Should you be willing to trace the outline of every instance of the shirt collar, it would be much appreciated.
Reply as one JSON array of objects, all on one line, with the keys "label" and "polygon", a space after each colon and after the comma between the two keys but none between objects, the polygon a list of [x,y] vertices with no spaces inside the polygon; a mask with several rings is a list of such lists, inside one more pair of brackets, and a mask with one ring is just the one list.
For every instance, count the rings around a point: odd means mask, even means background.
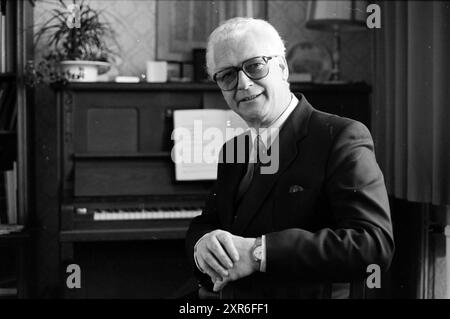
[{"label": "shirt collar", "polygon": [[[291,93],[291,100],[288,106],[278,118],[268,127],[259,129],[260,138],[266,147],[270,147],[272,143],[278,135],[281,128],[284,123],[289,116],[298,104],[298,100],[296,96]],[[257,131],[253,128],[250,128],[251,136],[254,142],[257,135]]]}]

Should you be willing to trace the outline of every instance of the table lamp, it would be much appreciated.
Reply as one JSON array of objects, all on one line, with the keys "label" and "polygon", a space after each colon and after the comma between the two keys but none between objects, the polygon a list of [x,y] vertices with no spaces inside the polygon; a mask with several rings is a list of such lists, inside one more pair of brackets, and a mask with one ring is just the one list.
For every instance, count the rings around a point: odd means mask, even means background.
[{"label": "table lamp", "polygon": [[309,1],[308,5],[306,23],[307,28],[316,30],[333,32],[334,36],[334,45],[332,57],[333,62],[332,71],[330,79],[331,82],[342,82],[340,76],[340,32],[353,31],[362,30],[366,25],[366,1],[349,0],[333,1],[317,0],[315,1]]}]

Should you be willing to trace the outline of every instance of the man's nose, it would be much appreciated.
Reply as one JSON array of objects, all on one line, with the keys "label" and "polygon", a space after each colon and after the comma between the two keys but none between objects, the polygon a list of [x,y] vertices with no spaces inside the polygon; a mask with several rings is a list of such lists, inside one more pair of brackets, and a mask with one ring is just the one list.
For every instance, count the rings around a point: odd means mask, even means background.
[{"label": "man's nose", "polygon": [[245,90],[249,87],[253,85],[253,81],[242,71],[244,70],[240,70],[239,72],[238,70],[238,82],[237,89],[240,90]]}]

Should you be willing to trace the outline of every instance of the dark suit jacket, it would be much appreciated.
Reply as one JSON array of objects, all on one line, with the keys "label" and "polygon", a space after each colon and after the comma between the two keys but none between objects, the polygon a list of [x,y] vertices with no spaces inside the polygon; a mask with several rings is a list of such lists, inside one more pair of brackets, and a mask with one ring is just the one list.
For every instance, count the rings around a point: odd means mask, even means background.
[{"label": "dark suit jacket", "polygon": [[318,111],[307,102],[304,96],[300,95],[298,105],[285,122],[279,134],[280,165],[277,174],[256,174],[249,189],[239,206],[235,207],[234,200],[239,183],[247,164],[219,163],[217,181],[207,201],[202,214],[193,220],[187,233],[186,244],[187,252],[197,276],[203,285],[211,287],[210,278],[198,271],[193,260],[193,248],[198,239],[206,233],[215,229],[222,229],[243,237],[256,237],[266,234],[267,269],[265,273],[256,273],[229,284],[222,290],[222,298],[325,298],[330,297],[332,283],[362,281],[367,277],[366,269],[369,264],[378,264],[383,271],[389,267],[394,250],[394,246],[388,199],[383,177],[375,158],[373,142],[368,129],[359,122]]}]

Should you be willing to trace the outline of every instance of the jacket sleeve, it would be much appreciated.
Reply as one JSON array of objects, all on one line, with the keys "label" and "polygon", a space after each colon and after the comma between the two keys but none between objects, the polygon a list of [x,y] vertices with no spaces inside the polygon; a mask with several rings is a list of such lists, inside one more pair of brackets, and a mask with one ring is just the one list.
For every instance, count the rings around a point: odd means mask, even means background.
[{"label": "jacket sleeve", "polygon": [[382,173],[375,159],[373,141],[367,128],[359,122],[351,121],[339,131],[333,141],[328,160],[324,185],[325,195],[328,201],[334,227],[325,228],[312,232],[303,229],[295,228],[267,234],[266,238],[267,252],[267,273],[283,273],[293,276],[307,279],[338,280],[346,281],[361,278],[367,275],[366,270],[369,264],[378,264],[384,272],[389,267],[394,249],[394,245],[388,198]]},{"label": "jacket sleeve", "polygon": [[209,276],[200,272],[197,267],[194,258],[194,247],[198,240],[205,234],[211,231],[219,228],[219,223],[217,211],[216,194],[217,182],[213,187],[205,203],[205,206],[201,215],[194,218],[191,223],[186,235],[185,245],[188,259],[195,275],[202,285],[212,290],[212,283]]}]

